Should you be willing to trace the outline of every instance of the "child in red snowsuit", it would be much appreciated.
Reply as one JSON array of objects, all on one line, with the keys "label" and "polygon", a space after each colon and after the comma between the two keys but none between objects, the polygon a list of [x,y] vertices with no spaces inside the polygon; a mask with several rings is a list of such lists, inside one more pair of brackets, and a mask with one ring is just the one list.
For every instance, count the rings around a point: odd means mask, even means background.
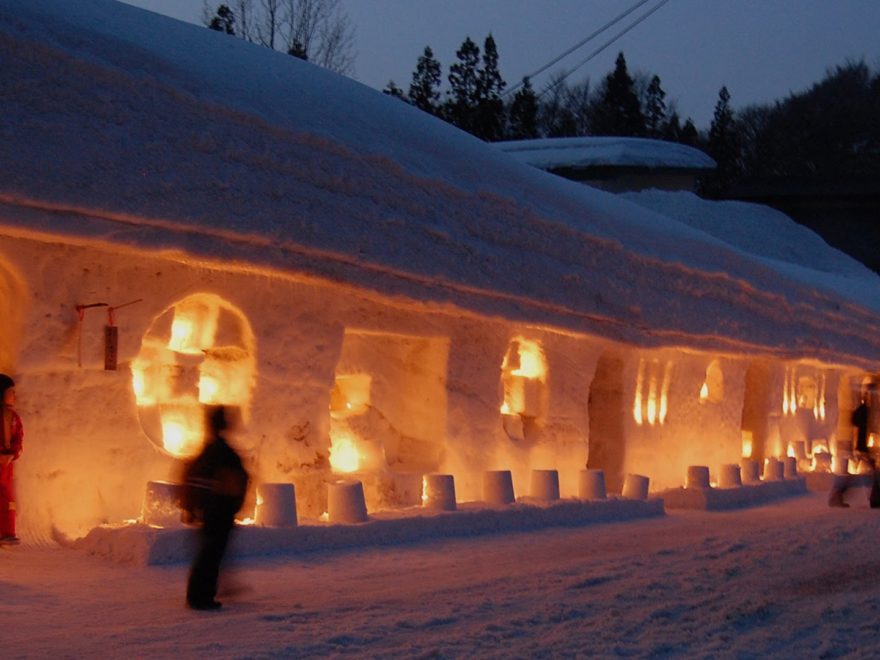
[{"label": "child in red snowsuit", "polygon": [[0,415],[2,419],[0,425],[0,543],[16,543],[20,540],[16,536],[15,526],[16,506],[14,488],[14,461],[18,459],[22,451],[24,434],[22,421],[14,409],[15,397],[14,381],[8,375],[0,374]]}]

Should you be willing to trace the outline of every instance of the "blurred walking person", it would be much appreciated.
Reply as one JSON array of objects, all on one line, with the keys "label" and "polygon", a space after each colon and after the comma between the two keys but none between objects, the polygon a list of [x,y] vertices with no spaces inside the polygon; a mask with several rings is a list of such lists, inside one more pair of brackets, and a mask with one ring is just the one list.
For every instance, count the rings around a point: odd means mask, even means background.
[{"label": "blurred walking person", "polygon": [[248,482],[248,476],[237,453],[227,442],[225,435],[229,428],[229,410],[222,406],[208,406],[206,410],[206,425],[208,436],[201,453],[186,465],[184,472],[184,492],[182,505],[185,522],[200,524],[199,541],[187,584],[186,601],[190,608],[200,610],[218,609],[222,605],[216,600],[219,572],[234,523],[234,517],[243,504]]}]

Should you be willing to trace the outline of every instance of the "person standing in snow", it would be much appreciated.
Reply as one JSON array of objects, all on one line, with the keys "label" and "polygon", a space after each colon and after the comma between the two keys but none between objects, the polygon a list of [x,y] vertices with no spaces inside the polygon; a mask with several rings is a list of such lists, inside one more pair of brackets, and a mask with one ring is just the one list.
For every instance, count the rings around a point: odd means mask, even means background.
[{"label": "person standing in snow", "polygon": [[186,603],[191,609],[206,610],[218,609],[222,606],[216,599],[219,571],[234,524],[234,517],[243,504],[248,482],[248,476],[237,453],[227,442],[225,435],[229,427],[228,410],[222,406],[209,406],[206,410],[206,419],[209,435],[200,454],[185,466],[182,508],[185,522],[200,524],[199,543],[189,576],[186,595]]},{"label": "person standing in snow", "polygon": [[14,408],[15,402],[15,384],[12,378],[5,374],[0,374],[0,409],[2,420],[0,427],[0,544],[15,544],[19,542],[16,532],[16,502],[14,488],[14,462],[20,457],[23,446],[24,432],[21,420]]},{"label": "person standing in snow", "polygon": [[[868,430],[869,410],[867,402],[868,394],[863,392],[859,404],[853,411],[851,415],[851,423],[855,431],[855,455],[863,458],[869,457],[868,438]],[[829,506],[834,507],[848,508],[849,504],[844,501],[844,496],[850,485],[851,479],[848,474],[835,475],[832,484],[832,490],[829,496]]]}]

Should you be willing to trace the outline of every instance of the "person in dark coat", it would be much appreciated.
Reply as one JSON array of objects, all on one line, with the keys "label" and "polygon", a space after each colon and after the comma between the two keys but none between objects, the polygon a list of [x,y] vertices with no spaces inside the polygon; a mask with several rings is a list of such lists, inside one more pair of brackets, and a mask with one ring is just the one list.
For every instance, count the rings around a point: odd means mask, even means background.
[{"label": "person in dark coat", "polygon": [[[869,411],[866,393],[860,397],[860,403],[853,411],[851,415],[851,423],[855,430],[856,440],[855,445],[856,455],[862,457],[869,456],[868,439],[868,431]],[[835,475],[832,485],[832,490],[829,496],[829,506],[833,507],[848,508],[849,504],[845,502],[844,497],[851,485],[852,480],[848,474]]]},{"label": "person in dark coat", "polygon": [[201,610],[219,609],[222,605],[216,599],[219,571],[234,524],[234,517],[243,504],[248,482],[248,476],[237,453],[227,442],[225,434],[229,426],[228,411],[224,406],[209,406],[206,410],[208,436],[200,454],[187,464],[184,470],[184,482],[182,507],[185,522],[201,525],[197,552],[192,565],[187,585],[186,602],[190,608]]}]

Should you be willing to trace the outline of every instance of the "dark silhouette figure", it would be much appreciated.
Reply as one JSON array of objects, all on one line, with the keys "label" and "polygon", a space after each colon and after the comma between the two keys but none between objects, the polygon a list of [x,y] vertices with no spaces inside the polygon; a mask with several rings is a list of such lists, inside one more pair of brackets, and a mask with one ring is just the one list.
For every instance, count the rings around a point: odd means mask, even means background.
[{"label": "dark silhouette figure", "polygon": [[[867,403],[867,397],[863,395],[858,406],[853,411],[851,417],[851,423],[856,432],[856,441],[855,445],[856,455],[865,457],[869,455],[868,444],[868,429],[869,411]],[[844,501],[844,496],[851,484],[851,477],[847,474],[835,475],[828,503],[832,507],[848,508],[849,504]]]},{"label": "dark silhouette figure", "polygon": [[193,609],[204,610],[218,609],[222,606],[216,599],[218,577],[220,568],[234,524],[234,516],[242,506],[247,488],[248,476],[237,453],[227,442],[224,434],[228,427],[227,408],[220,406],[211,406],[206,409],[206,420],[209,435],[200,454],[185,466],[182,504],[185,522],[201,524],[198,547],[189,576],[186,598],[188,606]]}]

